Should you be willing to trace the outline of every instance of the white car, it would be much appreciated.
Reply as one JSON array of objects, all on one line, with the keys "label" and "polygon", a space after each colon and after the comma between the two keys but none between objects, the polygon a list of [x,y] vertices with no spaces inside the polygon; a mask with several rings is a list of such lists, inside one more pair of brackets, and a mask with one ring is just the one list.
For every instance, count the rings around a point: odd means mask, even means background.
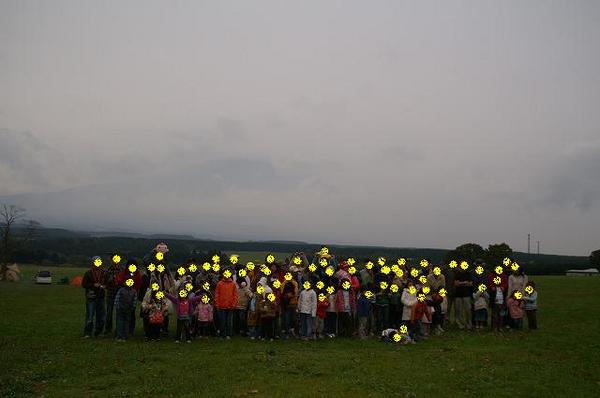
[{"label": "white car", "polygon": [[40,271],[36,274],[35,279],[35,283],[38,284],[52,284],[52,276],[50,272],[48,271]]}]

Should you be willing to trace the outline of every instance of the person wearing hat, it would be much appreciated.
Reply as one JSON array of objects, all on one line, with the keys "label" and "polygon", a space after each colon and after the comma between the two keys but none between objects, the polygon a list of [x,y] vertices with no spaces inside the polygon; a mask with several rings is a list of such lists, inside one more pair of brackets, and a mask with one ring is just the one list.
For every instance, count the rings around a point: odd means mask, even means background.
[{"label": "person wearing hat", "polygon": [[102,268],[102,260],[100,256],[94,256],[91,260],[91,266],[89,270],[84,273],[81,286],[85,289],[86,309],[84,332],[84,338],[88,338],[100,335],[103,331],[105,319],[105,300],[106,276],[105,272]]}]

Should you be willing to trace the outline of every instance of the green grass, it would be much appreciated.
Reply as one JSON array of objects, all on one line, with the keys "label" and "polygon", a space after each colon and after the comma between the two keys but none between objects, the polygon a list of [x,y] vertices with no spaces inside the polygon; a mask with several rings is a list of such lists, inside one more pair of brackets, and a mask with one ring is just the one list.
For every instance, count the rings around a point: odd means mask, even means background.
[{"label": "green grass", "polygon": [[[140,321],[134,338],[125,344],[118,344],[110,339],[81,340],[84,312],[83,288],[68,286],[35,286],[29,278],[38,267],[22,267],[26,280],[16,284],[0,283],[0,396],[92,397],[147,396],[157,397],[286,396],[364,397],[373,396],[423,397],[468,396],[600,396],[599,302],[600,278],[536,277],[539,294],[539,331],[496,334],[491,332],[474,333],[453,331],[418,344],[407,346],[381,344],[374,339],[365,341],[342,339],[304,343],[299,341],[253,342],[240,338],[229,341],[205,340],[176,346],[171,339],[155,343],[143,343]],[[55,276],[81,274],[81,269],[54,268]]]}]

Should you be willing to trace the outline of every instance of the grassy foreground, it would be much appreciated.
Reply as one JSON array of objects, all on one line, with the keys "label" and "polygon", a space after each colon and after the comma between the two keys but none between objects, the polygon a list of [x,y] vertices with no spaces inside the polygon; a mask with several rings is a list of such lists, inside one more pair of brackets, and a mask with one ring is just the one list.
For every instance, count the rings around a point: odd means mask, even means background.
[{"label": "grassy foreground", "polygon": [[[0,396],[91,397],[111,396],[198,397],[357,396],[396,396],[400,397],[455,396],[600,396],[600,302],[600,278],[536,277],[539,294],[539,331],[500,334],[451,331],[416,345],[405,346],[381,344],[374,339],[365,341],[342,339],[315,342],[279,341],[271,343],[235,338],[231,341],[207,340],[177,345],[170,339],[154,343],[143,343],[140,321],[134,338],[125,344],[117,344],[111,339],[81,340],[84,315],[83,288],[68,286],[36,286],[29,280],[36,267],[23,267],[25,280],[16,284],[0,283]],[[53,269],[56,281],[64,275],[81,274],[81,269]]]}]

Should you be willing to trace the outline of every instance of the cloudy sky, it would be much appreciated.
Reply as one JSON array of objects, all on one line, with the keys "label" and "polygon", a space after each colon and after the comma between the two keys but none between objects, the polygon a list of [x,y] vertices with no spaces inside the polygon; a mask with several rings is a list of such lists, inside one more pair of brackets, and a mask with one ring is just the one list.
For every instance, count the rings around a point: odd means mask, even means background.
[{"label": "cloudy sky", "polygon": [[0,1],[0,201],[21,205],[45,225],[75,228],[192,234],[196,236],[238,239],[286,239],[316,242],[452,248],[464,242],[488,243],[506,241],[516,250],[525,251],[528,231],[544,252],[586,255],[600,245],[600,2],[594,1],[188,1]]}]

